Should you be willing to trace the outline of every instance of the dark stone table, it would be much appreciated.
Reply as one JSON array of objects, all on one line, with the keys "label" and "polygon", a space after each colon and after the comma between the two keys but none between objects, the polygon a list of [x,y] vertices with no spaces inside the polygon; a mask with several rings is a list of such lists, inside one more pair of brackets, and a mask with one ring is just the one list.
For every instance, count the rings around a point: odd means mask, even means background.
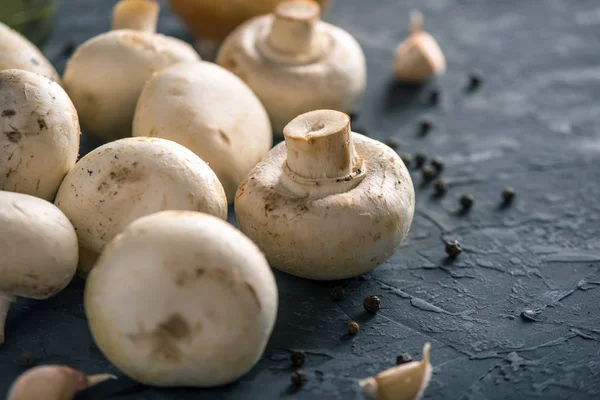
[{"label": "dark stone table", "polygon": [[[130,388],[121,399],[363,399],[357,380],[394,365],[397,353],[407,352],[419,360],[424,342],[432,343],[433,380],[426,392],[427,399],[600,399],[600,163],[600,57],[600,4],[594,0],[375,0],[337,0],[324,18],[349,30],[361,42],[368,59],[369,85],[353,127],[381,140],[394,135],[399,141],[399,152],[442,156],[446,166],[443,175],[450,189],[444,198],[433,197],[433,188],[423,184],[419,171],[412,169],[417,196],[416,215],[408,238],[393,258],[370,274],[342,282],[347,297],[336,304],[328,296],[335,283],[311,282],[276,273],[281,295],[278,321],[266,353],[254,369],[234,385],[210,390]],[[19,300],[8,316],[6,344],[0,347],[0,393],[23,370],[18,361],[22,351],[31,351],[45,363],[64,363],[91,373],[114,371],[91,341],[82,306],[82,281],[76,280],[61,295],[46,301]],[[389,75],[394,45],[407,34],[409,11],[418,5],[425,16],[425,27],[437,37],[448,59],[448,73],[423,89],[396,85]],[[55,31],[45,51],[61,72],[64,66],[66,45],[71,41],[79,43],[109,28],[111,1],[63,0]],[[291,389],[289,356],[294,348],[307,352],[307,385],[298,391]],[[158,31],[189,39],[184,29],[164,8]],[[459,239],[466,250],[453,263],[444,258],[445,239]],[[380,295],[383,309],[376,315],[367,315],[361,307],[364,295]],[[478,91],[465,92],[469,71],[481,69],[485,79]],[[476,200],[470,213],[459,213],[459,197],[464,193],[472,193]],[[518,191],[513,205],[501,207],[501,192],[508,185]],[[432,117],[435,127],[426,137],[418,136],[419,120]],[[359,321],[362,331],[351,340],[345,334],[347,321]],[[429,105],[430,91],[437,86],[442,91],[439,105]],[[100,392],[114,390],[107,385],[79,398],[99,398]],[[531,310],[535,321],[521,318],[522,310]],[[84,137],[83,153],[95,145]]]}]

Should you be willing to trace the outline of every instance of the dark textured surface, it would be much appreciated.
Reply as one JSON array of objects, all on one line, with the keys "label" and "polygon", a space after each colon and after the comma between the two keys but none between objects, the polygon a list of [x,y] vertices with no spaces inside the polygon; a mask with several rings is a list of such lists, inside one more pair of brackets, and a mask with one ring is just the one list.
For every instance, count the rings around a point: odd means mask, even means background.
[{"label": "dark textured surface", "polygon": [[[393,258],[370,274],[343,282],[346,297],[336,304],[329,299],[333,283],[310,282],[277,273],[281,302],[277,324],[266,354],[256,367],[236,384],[208,391],[144,389],[118,398],[126,399],[265,399],[276,398],[321,399],[362,399],[356,380],[394,365],[396,356],[405,351],[418,360],[424,342],[430,341],[434,374],[426,399],[591,399],[600,397],[600,184],[600,136],[598,132],[600,81],[598,62],[600,7],[595,0],[562,1],[430,0],[338,0],[325,18],[347,29],[362,43],[368,59],[369,83],[354,130],[368,129],[370,136],[383,140],[392,135],[400,139],[399,153],[421,151],[444,158],[448,193],[442,198],[433,197],[433,186],[422,187],[420,173],[413,174],[417,195],[416,215],[408,239]],[[91,373],[113,370],[92,342],[82,310],[82,284],[79,280],[55,298],[42,302],[19,300],[8,316],[6,344],[0,347],[0,393],[22,370],[18,362],[21,351],[31,351],[45,363],[64,363]],[[448,74],[425,88],[408,88],[393,84],[389,72],[394,45],[407,33],[408,11],[419,5],[425,16],[425,27],[437,37],[448,58]],[[111,1],[63,0],[56,29],[45,51],[61,72],[64,65],[64,46],[72,40],[78,43],[108,28]],[[297,348],[306,351],[307,384],[297,391],[290,386],[290,353]],[[165,11],[158,30],[186,38],[184,29]],[[445,239],[459,239],[465,250],[455,261],[445,260]],[[368,316],[362,308],[362,297],[373,294],[382,298],[382,311]],[[470,71],[476,67],[484,73],[484,82],[476,92],[464,93]],[[475,204],[468,214],[460,215],[458,198],[468,191],[475,196]],[[434,119],[435,127],[425,138],[418,135],[419,121],[426,115]],[[514,186],[517,194],[512,206],[500,207],[503,187]],[[441,87],[441,104],[434,108],[427,104],[429,88]],[[361,323],[360,333],[349,339],[345,325],[352,319]],[[523,310],[530,310],[534,320],[520,317]]]}]

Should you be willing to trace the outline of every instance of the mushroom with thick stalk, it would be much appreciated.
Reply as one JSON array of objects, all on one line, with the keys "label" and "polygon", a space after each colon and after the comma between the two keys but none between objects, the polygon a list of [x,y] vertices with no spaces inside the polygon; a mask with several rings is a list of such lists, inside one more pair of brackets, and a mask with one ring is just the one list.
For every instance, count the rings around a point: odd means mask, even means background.
[{"label": "mushroom with thick stalk", "polygon": [[51,400],[70,400],[74,398],[77,393],[106,380],[111,379],[116,379],[115,375],[105,374],[91,375],[87,376],[79,371],[63,365],[46,365],[34,368],[27,371],[20,375],[10,387],[7,396],[7,400],[34,400],[38,399]]},{"label": "mushroom with thick stalk", "polygon": [[[196,0],[170,0],[170,4],[173,11],[182,19],[195,35],[201,38],[208,39],[218,42],[224,39],[238,26],[249,19],[254,17],[272,12],[277,5],[288,0],[204,0],[200,1]],[[325,9],[330,0],[315,0]]]},{"label": "mushroom with thick stalk", "polygon": [[13,69],[19,69],[34,72],[60,84],[60,77],[52,65],[41,52],[38,48],[23,36],[6,25],[0,22],[0,70]]},{"label": "mushroom with thick stalk", "polygon": [[78,258],[77,236],[73,227],[65,215],[51,203],[39,198],[24,194],[4,191],[0,191],[0,345],[4,342],[4,333],[5,321],[11,304],[17,296],[39,299],[45,299],[55,295],[67,286],[76,271]]},{"label": "mushroom with thick stalk", "polygon": [[74,167],[79,151],[80,131],[77,113],[71,101],[59,84],[35,73],[23,70],[0,70],[0,190],[19,192],[36,196],[51,201],[54,197],[63,178]]},{"label": "mushroom with thick stalk", "polygon": [[272,144],[272,133],[268,116],[263,106],[248,86],[236,76],[218,65],[206,62],[177,64],[157,74],[147,82],[138,102],[133,124],[133,136],[159,137],[172,140],[185,146],[209,164],[223,185],[229,202],[232,203],[239,183],[258,162],[267,154]]},{"label": "mushroom with thick stalk", "polygon": [[225,219],[227,215],[227,204],[223,188],[216,176],[206,163],[188,149],[174,142],[165,139],[136,137],[122,139],[99,147],[82,158],[65,178],[56,197],[56,204],[68,217],[77,231],[80,251],[79,274],[84,278],[107,243],[119,233],[133,220],[152,213],[168,209],[202,211]]},{"label": "mushroom with thick stalk", "polygon": [[107,358],[127,376],[142,383],[157,386],[191,386],[208,387],[230,383],[245,374],[261,357],[274,326],[278,304],[276,282],[264,256],[255,244],[227,222],[203,213],[184,211],[165,211],[135,220],[107,246],[88,278],[84,299],[85,311],[95,343]]},{"label": "mushroom with thick stalk", "polygon": [[375,400],[420,400],[422,397],[430,381],[432,372],[432,367],[430,363],[430,343],[425,343],[423,350],[423,357],[422,361],[414,361],[406,363],[393,367],[378,374],[360,381],[360,385],[368,396]]},{"label": "mushroom with thick stalk", "polygon": [[78,112],[82,127],[85,132],[107,141],[113,140],[131,135],[131,126],[137,101],[145,83],[153,74],[171,65],[184,61],[197,61],[201,58],[190,45],[178,39],[154,33],[156,22],[158,5],[148,0],[123,0],[114,7],[113,26],[120,28],[96,36],[79,46],[67,64],[63,79],[64,85]]},{"label": "mushroom with thick stalk", "polygon": [[281,3],[272,14],[255,18],[236,29],[224,42],[217,59],[218,63],[241,77],[255,92],[269,114],[274,132],[280,133],[285,125],[298,115],[316,109],[333,109],[348,113],[353,112],[365,87],[366,79],[366,66],[364,54],[358,42],[346,31],[320,20],[320,9],[318,4],[309,0],[289,0]]},{"label": "mushroom with thick stalk", "polygon": [[236,216],[240,229],[264,251],[271,266],[297,276],[322,280],[344,279],[368,272],[391,257],[408,233],[414,213],[414,189],[409,173],[397,153],[382,143],[350,131],[350,119],[346,114],[331,110],[319,110],[300,115],[284,128],[285,141],[273,148],[264,160],[255,167],[240,185],[235,200]]},{"label": "mushroom with thick stalk", "polygon": [[410,83],[423,83],[432,77],[443,73],[446,69],[446,61],[443,53],[437,41],[428,33],[422,30],[423,18],[421,12],[415,11],[411,15],[411,25],[409,37],[399,44],[395,52],[393,64],[394,74],[398,80]]}]

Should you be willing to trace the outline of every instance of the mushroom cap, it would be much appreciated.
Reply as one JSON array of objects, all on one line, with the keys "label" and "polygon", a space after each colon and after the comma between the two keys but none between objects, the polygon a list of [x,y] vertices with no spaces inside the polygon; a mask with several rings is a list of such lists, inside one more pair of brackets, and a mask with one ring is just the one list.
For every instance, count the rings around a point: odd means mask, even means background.
[{"label": "mushroom cap", "polygon": [[21,70],[5,70],[0,72],[0,147],[0,189],[24,193],[40,197],[52,201],[63,178],[75,165],[79,149],[80,131],[77,113],[69,97],[59,84],[33,72]]},{"label": "mushroom cap", "polygon": [[195,154],[181,145],[165,139],[136,137],[123,139],[103,145],[83,157],[65,178],[56,196],[56,204],[70,219],[77,232],[80,249],[80,274],[85,276],[106,244],[125,228],[133,220],[152,213],[168,209],[202,211],[225,219],[227,215],[227,204],[224,191],[214,172]]},{"label": "mushroom cap", "polygon": [[254,168],[246,179],[240,184],[235,201],[236,218],[240,229],[262,249],[272,267],[300,277],[322,280],[344,279],[365,273],[373,269],[391,257],[408,233],[414,213],[414,189],[409,173],[398,155],[382,143],[353,132],[352,137],[356,152],[364,161],[366,172],[364,177],[357,186],[347,191],[318,198],[294,195],[281,182],[283,167],[286,163],[286,143],[282,142],[271,150],[265,159]]},{"label": "mushroom cap", "polygon": [[318,42],[323,44],[322,50],[313,57],[300,64],[275,62],[263,53],[264,46],[256,45],[264,42],[274,19],[273,14],[252,19],[239,27],[224,41],[217,58],[217,63],[239,76],[252,88],[267,110],[274,131],[280,133],[285,125],[299,114],[318,109],[331,109],[349,113],[353,111],[365,87],[366,81],[366,64],[363,52],[357,41],[348,33],[340,28],[322,21],[317,21],[315,26]]},{"label": "mushroom cap", "polygon": [[[195,0],[169,0],[172,9],[186,24],[193,32],[196,36],[221,41],[239,25],[251,18],[268,13],[274,10],[276,6],[284,0],[205,0],[201,1]],[[315,0],[321,5],[322,9],[325,9],[330,0]]]},{"label": "mushroom cap", "polygon": [[141,218],[131,224],[108,245],[89,277],[85,290],[85,310],[94,340],[105,356],[119,369],[131,378],[143,383],[158,386],[214,386],[229,383],[246,373],[258,360],[263,352],[275,322],[278,303],[277,289],[273,274],[259,248],[231,225],[210,215],[195,212],[165,211]]},{"label": "mushroom cap", "polygon": [[20,296],[38,299],[45,299],[58,293],[70,282],[76,270],[78,258],[77,237],[74,229],[66,216],[53,204],[42,199],[25,194],[0,191],[0,293],[11,296]]},{"label": "mushroom cap", "polygon": [[137,101],[145,83],[154,73],[176,63],[184,61],[197,61],[201,58],[190,45],[180,40],[159,34],[130,30],[115,30],[97,36],[80,45],[67,64],[63,79],[65,87],[77,109],[84,131],[108,141],[131,135],[131,126]]},{"label": "mushroom cap", "polygon": [[60,77],[52,65],[36,46],[19,33],[4,24],[0,22],[0,70],[11,69],[19,69],[34,72],[43,76],[60,84]]},{"label": "mushroom cap", "polygon": [[263,106],[249,87],[235,75],[213,63],[203,62],[178,64],[160,72],[147,82],[138,102],[133,124],[133,135],[159,137],[169,139],[181,144],[193,151],[211,167],[223,185],[229,202],[232,203],[239,183],[258,162],[267,154],[272,144],[272,132],[268,116]]}]

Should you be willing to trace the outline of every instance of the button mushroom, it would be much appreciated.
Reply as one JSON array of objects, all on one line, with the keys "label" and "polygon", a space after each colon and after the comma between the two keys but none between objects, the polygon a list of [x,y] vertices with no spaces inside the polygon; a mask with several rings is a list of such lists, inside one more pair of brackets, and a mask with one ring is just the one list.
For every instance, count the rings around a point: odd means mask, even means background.
[{"label": "button mushroom", "polygon": [[262,355],[275,323],[278,301],[276,282],[264,256],[254,243],[227,222],[206,214],[187,211],[165,211],[137,219],[110,243],[89,276],[85,289],[84,304],[93,339],[106,357],[119,369],[129,377],[143,383],[158,386],[215,386],[232,382],[248,371]]},{"label": "button mushroom", "polygon": [[363,52],[354,38],[344,30],[319,20],[320,10],[318,3],[308,0],[289,0],[281,3],[273,14],[255,18],[236,29],[224,42],[217,59],[218,63],[238,75],[252,88],[264,105],[271,119],[273,129],[279,134],[288,122],[298,115],[316,109],[333,109],[349,113],[353,111],[365,87],[366,77],[366,66]]},{"label": "button mushroom", "polygon": [[413,83],[421,83],[425,82],[432,77],[443,73],[446,69],[446,61],[443,53],[435,38],[422,29],[423,21],[422,13],[415,11],[411,15],[411,32],[407,39],[400,43],[397,48],[394,56],[393,67],[395,76],[398,80]]},{"label": "button mushroom", "polygon": [[26,372],[19,376],[9,389],[7,396],[7,400],[32,400],[36,399],[53,400],[70,400],[74,398],[77,393],[101,382],[111,379],[116,379],[115,376],[108,374],[100,374],[87,376],[81,372],[66,366],[58,365],[47,365],[34,368]]},{"label": "button mushroom", "polygon": [[147,82],[138,102],[133,125],[133,136],[154,136],[173,140],[189,148],[209,164],[223,185],[229,202],[233,203],[235,192],[240,182],[256,164],[267,154],[272,144],[272,131],[266,111],[249,87],[235,75],[217,65],[206,62],[177,64],[157,74]]},{"label": "button mushroom", "polygon": [[4,328],[6,317],[12,302],[18,296],[40,299],[45,299],[58,293],[70,282],[76,270],[78,257],[77,238],[73,227],[65,215],[50,202],[29,195],[4,191],[0,191],[0,344],[4,343]]},{"label": "button mushroom", "polygon": [[37,47],[19,33],[0,22],[0,70],[13,69],[25,70],[37,73],[49,79],[60,83],[60,78],[55,69]]},{"label": "button mushroom", "polygon": [[79,149],[80,131],[77,113],[69,97],[58,84],[42,76],[32,72],[12,69],[0,72],[0,190],[14,191],[37,196],[52,201],[62,180],[75,164]]},{"label": "button mushroom", "polygon": [[323,280],[341,279],[356,276],[371,270],[391,257],[408,233],[414,213],[414,189],[409,173],[397,153],[380,142],[350,131],[350,119],[346,114],[331,110],[318,110],[301,115],[289,123],[284,130],[285,141],[273,148],[264,160],[255,167],[241,184],[236,194],[235,207],[237,221],[241,230],[260,246],[273,267],[300,277]]},{"label": "button mushroom", "polygon": [[225,219],[227,215],[227,204],[224,191],[215,174],[201,159],[188,149],[172,141],[155,138],[126,138],[101,146],[82,158],[65,178],[59,189],[56,199],[56,204],[72,222],[77,232],[80,250],[79,273],[84,278],[93,265],[98,255],[109,241],[125,228],[134,219],[156,212],[169,209],[203,211]]},{"label": "button mushroom", "polygon": [[[200,0],[170,0],[171,7],[176,14],[182,18],[189,28],[193,31],[195,35],[217,41],[221,41],[239,25],[249,19],[261,15],[271,12],[280,3],[287,0]],[[322,7],[326,7],[330,0],[317,0]]]},{"label": "button mushroom", "polygon": [[131,8],[122,6],[123,3],[139,2],[141,0],[122,0],[114,9],[113,22],[122,29],[129,21],[131,27],[145,30],[123,29],[113,30],[95,37],[79,46],[67,64],[63,79],[65,87],[77,109],[83,130],[106,141],[113,140],[131,135],[131,125],[137,101],[145,83],[155,72],[182,61],[198,61],[200,57],[191,46],[181,40],[153,33],[149,21],[156,21],[155,9],[151,7],[140,7],[136,13],[131,14]]}]

